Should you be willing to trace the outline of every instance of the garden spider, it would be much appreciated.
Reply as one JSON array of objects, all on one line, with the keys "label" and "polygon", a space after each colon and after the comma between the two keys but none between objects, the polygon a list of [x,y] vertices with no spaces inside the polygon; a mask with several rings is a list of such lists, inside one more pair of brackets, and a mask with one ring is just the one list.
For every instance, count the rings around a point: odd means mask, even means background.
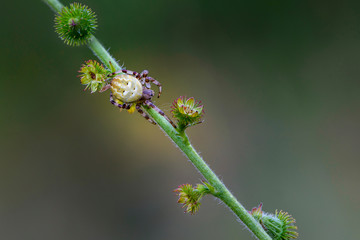
[{"label": "garden spider", "polygon": [[[153,124],[156,125],[156,124],[141,108],[141,104],[144,104],[152,108],[165,118],[176,129],[176,125],[166,116],[164,112],[152,103],[151,99],[154,95],[154,91],[151,88],[151,83],[159,87],[158,97],[160,97],[161,92],[162,88],[160,83],[156,80],[148,75],[148,71],[146,69],[140,73],[124,69],[120,71],[110,74],[109,77],[117,75],[111,79],[110,83],[105,86],[101,91],[101,92],[105,91],[110,88],[111,91],[110,96],[110,102],[114,105],[120,108],[120,110],[125,109],[130,113],[132,113],[136,110],[146,119]],[[123,73],[125,74],[118,74]]]}]

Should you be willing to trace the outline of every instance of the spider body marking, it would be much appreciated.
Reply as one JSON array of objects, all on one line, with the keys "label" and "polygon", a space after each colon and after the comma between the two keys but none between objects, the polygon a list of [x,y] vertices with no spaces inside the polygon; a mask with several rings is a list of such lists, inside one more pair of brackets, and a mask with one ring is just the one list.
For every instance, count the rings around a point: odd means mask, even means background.
[{"label": "spider body marking", "polygon": [[123,69],[121,71],[112,73],[111,76],[116,76],[111,79],[111,82],[104,87],[101,91],[111,90],[110,97],[110,102],[114,105],[120,108],[120,110],[125,109],[130,113],[132,113],[136,110],[146,119],[150,122],[155,125],[156,124],[141,108],[141,104],[147,105],[152,108],[156,111],[161,115],[166,118],[169,123],[176,129],[176,125],[167,117],[163,111],[153,104],[151,100],[154,95],[154,92],[151,88],[151,83],[159,87],[158,97],[160,97],[162,88],[160,83],[156,80],[148,75],[148,71],[144,70],[143,72],[139,73],[132,71]]},{"label": "spider body marking", "polygon": [[111,91],[116,99],[117,99],[123,102],[130,103],[138,101],[143,95],[143,87],[139,80],[133,76],[126,74],[122,74],[114,77],[111,82],[110,87]]}]

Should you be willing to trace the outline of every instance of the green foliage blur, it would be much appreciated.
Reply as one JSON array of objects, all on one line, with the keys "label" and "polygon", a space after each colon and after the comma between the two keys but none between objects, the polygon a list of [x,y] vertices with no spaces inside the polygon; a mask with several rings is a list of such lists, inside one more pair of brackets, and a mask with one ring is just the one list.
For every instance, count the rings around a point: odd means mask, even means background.
[{"label": "green foliage blur", "polygon": [[[193,144],[247,210],[263,202],[263,210],[269,213],[281,208],[295,217],[301,239],[357,239],[360,234],[356,231],[360,207],[359,171],[360,113],[359,79],[360,73],[360,1],[269,1],[155,0],[101,1],[81,1],[97,12],[99,29],[96,36],[127,69],[139,71],[146,69],[163,84],[163,95],[154,103],[169,114],[172,101],[180,96],[194,97],[205,105],[204,123],[188,130]],[[2,2],[0,50],[0,110],[0,239],[12,240],[35,239],[67,240],[160,239],[254,239],[226,208],[210,198],[203,198],[200,212],[193,216],[184,214],[173,191],[181,183],[199,183],[202,177],[156,126],[151,125],[139,115],[121,112],[109,103],[108,93],[92,94],[83,91],[77,72],[84,61],[95,58],[87,48],[66,46],[54,32],[54,14],[41,0]]]}]

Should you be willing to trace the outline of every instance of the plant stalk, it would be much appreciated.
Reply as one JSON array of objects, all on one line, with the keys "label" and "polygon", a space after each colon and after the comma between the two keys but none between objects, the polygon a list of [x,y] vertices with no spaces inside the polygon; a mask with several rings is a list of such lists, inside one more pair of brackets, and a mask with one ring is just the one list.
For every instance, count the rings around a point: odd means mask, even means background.
[{"label": "plant stalk", "polygon": [[[255,221],[255,220],[237,200],[226,187],[200,156],[191,144],[187,136],[184,132],[180,134],[166,119],[153,109],[145,105],[142,105],[145,111],[158,125],[183,152],[203,176],[215,189],[218,192],[217,197],[223,201],[234,213],[248,228],[259,240],[271,240],[271,238],[265,231],[260,224]],[[88,46],[104,65],[110,68],[110,61],[114,67],[118,71],[122,69],[117,62],[108,52],[94,36],[93,36],[88,45]],[[56,13],[60,11],[63,6],[58,0],[42,0],[47,3]]]}]

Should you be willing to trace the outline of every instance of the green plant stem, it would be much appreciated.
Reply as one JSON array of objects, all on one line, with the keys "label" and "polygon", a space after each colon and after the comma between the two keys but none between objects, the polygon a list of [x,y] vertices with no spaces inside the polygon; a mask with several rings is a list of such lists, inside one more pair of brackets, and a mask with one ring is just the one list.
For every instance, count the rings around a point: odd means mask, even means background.
[{"label": "green plant stem", "polygon": [[[255,221],[255,220],[237,200],[220,180],[217,176],[195,150],[184,132],[179,133],[166,119],[153,109],[144,105],[143,107],[147,114],[151,116],[152,118],[170,138],[184,153],[203,176],[215,189],[217,192],[216,196],[224,202],[249,229],[259,240],[271,240],[260,224]],[[109,62],[111,62],[117,71],[122,69],[121,68],[116,61],[106,50],[94,36],[93,36],[88,46],[99,59],[109,68],[110,68]],[[42,0],[46,3],[56,12],[60,11],[63,5],[58,0]]]},{"label": "green plant stem", "polygon": [[215,189],[217,192],[216,196],[224,202],[241,220],[254,234],[258,239],[263,240],[271,240],[271,237],[266,233],[262,227],[246,210],[237,200],[220,180],[217,176],[200,156],[195,149],[194,149],[185,133],[180,134],[174,129],[170,123],[154,110],[146,106],[143,106],[147,112],[158,124],[162,129],[184,153],[203,176]]},{"label": "green plant stem", "polygon": [[43,0],[53,11],[57,13],[60,12],[63,6],[58,0]]},{"label": "green plant stem", "polygon": [[88,42],[88,46],[93,52],[102,62],[106,67],[110,69],[110,61],[114,67],[117,70],[115,71],[120,71],[121,69],[121,68],[117,62],[106,50],[97,39],[93,36],[89,43]]}]

